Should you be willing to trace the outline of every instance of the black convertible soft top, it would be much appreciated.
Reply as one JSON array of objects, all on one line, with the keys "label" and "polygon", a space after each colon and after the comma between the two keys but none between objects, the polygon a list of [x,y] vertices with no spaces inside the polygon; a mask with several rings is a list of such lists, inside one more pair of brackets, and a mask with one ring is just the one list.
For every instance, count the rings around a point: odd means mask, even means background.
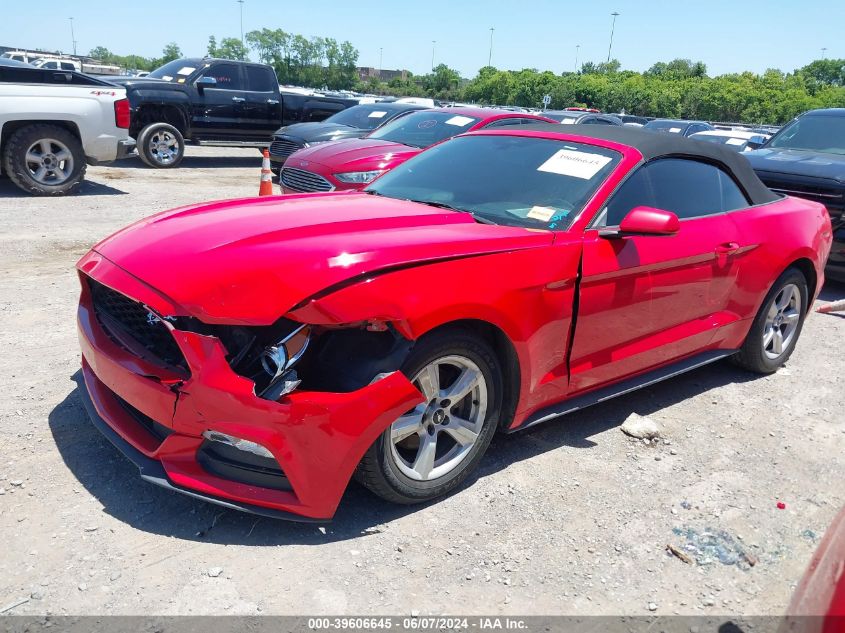
[{"label": "black convertible soft top", "polygon": [[754,205],[767,203],[780,199],[779,195],[769,190],[760,180],[745,157],[741,154],[725,148],[718,144],[693,140],[672,134],[666,134],[644,131],[635,127],[586,125],[564,126],[557,124],[541,123],[515,128],[521,131],[536,130],[606,140],[635,148],[641,153],[645,161],[666,157],[686,157],[718,164],[732,174],[737,182],[744,190]]}]

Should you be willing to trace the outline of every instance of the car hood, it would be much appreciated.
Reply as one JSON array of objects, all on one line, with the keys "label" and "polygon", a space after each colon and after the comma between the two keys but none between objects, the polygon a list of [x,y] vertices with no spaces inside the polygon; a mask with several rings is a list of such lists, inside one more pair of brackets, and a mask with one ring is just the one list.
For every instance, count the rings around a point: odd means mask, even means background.
[{"label": "car hood", "polygon": [[412,147],[397,143],[375,139],[363,138],[323,144],[303,149],[291,155],[287,164],[293,167],[302,166],[296,161],[312,162],[331,167],[333,172],[356,171],[363,171],[379,169],[389,169],[421,152],[421,148]]},{"label": "car hood", "polygon": [[368,133],[370,131],[348,126],[334,123],[312,122],[299,123],[283,127],[276,131],[275,136],[286,136],[299,139],[310,143],[314,142],[331,141],[352,138],[357,138]]},{"label": "car hood", "polygon": [[551,232],[476,223],[470,215],[414,203],[360,193],[334,193],[223,201],[172,210],[140,221],[100,242],[94,250],[180,307],[188,315],[209,323],[268,325],[315,294],[322,294],[341,284],[384,271],[451,259],[542,246],[554,241]]},{"label": "car hood", "polygon": [[758,172],[780,173],[835,180],[845,185],[845,155],[795,150],[779,148],[763,148],[743,154],[751,163],[754,170]]}]

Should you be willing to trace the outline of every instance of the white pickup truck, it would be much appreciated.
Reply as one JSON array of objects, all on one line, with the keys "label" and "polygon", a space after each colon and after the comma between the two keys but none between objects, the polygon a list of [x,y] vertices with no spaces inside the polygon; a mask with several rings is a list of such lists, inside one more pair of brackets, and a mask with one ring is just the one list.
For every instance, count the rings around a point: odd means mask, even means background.
[{"label": "white pickup truck", "polygon": [[35,195],[64,195],[77,190],[83,181],[87,164],[110,162],[124,157],[134,150],[134,141],[129,138],[130,108],[124,88],[76,72],[42,69],[9,60],[0,60],[0,174],[7,176],[20,188]]}]

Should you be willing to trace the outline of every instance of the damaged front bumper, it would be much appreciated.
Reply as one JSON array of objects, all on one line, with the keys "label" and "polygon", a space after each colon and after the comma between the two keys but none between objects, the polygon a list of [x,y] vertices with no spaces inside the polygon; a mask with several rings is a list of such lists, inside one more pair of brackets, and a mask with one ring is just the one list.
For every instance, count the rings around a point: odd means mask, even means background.
[{"label": "damaged front bumper", "polygon": [[[302,520],[330,520],[355,469],[366,450],[397,417],[423,400],[420,393],[400,372],[393,373],[365,387],[348,393],[292,392],[276,402],[256,397],[253,382],[233,372],[226,360],[226,351],[218,338],[172,329],[172,334],[187,361],[188,375],[180,375],[152,364],[126,350],[105,331],[94,312],[90,296],[84,285],[78,311],[78,329],[82,355],[82,373],[86,388],[83,399],[94,423],[114,445],[138,466],[144,479],[165,487],[232,508],[274,517]],[[202,436],[209,430],[259,444],[271,452],[279,468],[265,475],[266,486],[228,475],[235,467],[219,454],[209,461],[209,441]],[[133,297],[132,288],[147,295],[139,299],[152,308],[155,301],[164,306],[167,301],[107,260],[94,256],[79,262],[83,273]]]}]

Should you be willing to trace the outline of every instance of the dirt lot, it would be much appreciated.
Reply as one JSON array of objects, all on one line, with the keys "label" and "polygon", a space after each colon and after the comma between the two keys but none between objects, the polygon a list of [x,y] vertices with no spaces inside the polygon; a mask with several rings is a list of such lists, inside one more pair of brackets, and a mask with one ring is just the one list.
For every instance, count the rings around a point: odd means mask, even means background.
[{"label": "dirt lot", "polygon": [[[0,588],[0,608],[28,599],[7,613],[128,614],[408,614],[412,613],[621,614],[660,614],[780,614],[827,525],[845,501],[845,397],[842,386],[842,343],[845,338],[845,317],[812,314],[789,366],[763,379],[720,363],[534,430],[496,439],[473,483],[446,500],[423,507],[392,507],[352,484],[333,523],[322,527],[283,523],[217,508],[143,483],[132,466],[88,423],[73,382],[79,363],[74,321],[77,286],[72,264],[97,240],[141,216],[190,202],[251,195],[257,192],[260,160],[255,150],[191,149],[182,169],[164,172],[143,168],[138,160],[91,169],[81,195],[53,200],[24,197],[6,180],[0,181],[0,349],[5,396],[0,403]],[[630,440],[618,428],[631,411],[650,416],[664,427],[666,441],[653,446]],[[698,545],[697,561],[690,565],[666,553],[666,545]],[[845,286],[828,284],[822,297],[829,300],[845,297]]]}]

